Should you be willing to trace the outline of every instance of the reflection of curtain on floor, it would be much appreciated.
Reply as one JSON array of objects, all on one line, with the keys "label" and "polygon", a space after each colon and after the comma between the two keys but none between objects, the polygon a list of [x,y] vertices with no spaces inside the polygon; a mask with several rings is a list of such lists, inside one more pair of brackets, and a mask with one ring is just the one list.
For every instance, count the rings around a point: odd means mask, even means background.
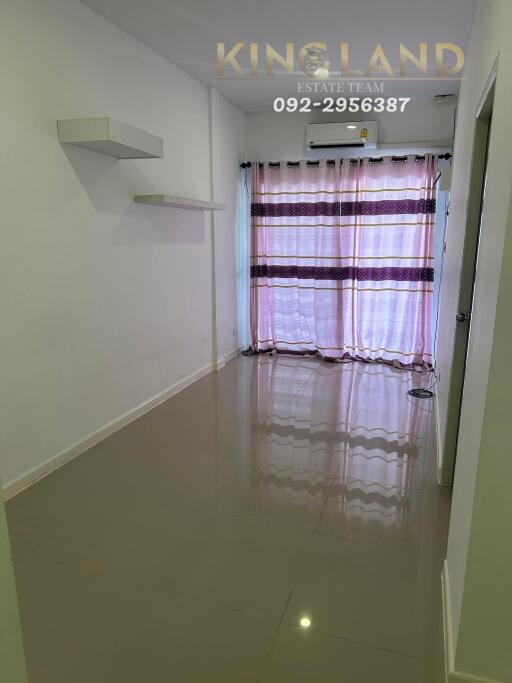
[{"label": "reflection of curtain on floor", "polygon": [[405,162],[388,158],[379,163],[361,159],[354,163],[328,161],[253,165],[251,214],[252,218],[251,259],[251,330],[252,348],[257,351],[275,350],[285,352],[316,353],[335,359],[358,357],[410,365],[431,363],[432,288],[433,276],[433,239],[435,208],[433,184],[435,159],[429,154],[422,160],[410,155]]},{"label": "reflection of curtain on floor", "polygon": [[344,365],[328,366],[310,358],[269,357],[262,355],[252,367],[251,394],[258,411],[251,453],[252,478],[259,483],[258,497],[261,505],[279,515],[302,521],[305,526],[318,523],[318,507],[330,494],[322,515],[322,532],[351,536],[366,536],[407,541],[411,531],[410,515],[414,518],[418,510],[412,510],[412,490],[423,486],[423,472],[418,458],[430,415],[422,406],[404,399],[407,390],[422,383],[424,376],[381,365]]}]

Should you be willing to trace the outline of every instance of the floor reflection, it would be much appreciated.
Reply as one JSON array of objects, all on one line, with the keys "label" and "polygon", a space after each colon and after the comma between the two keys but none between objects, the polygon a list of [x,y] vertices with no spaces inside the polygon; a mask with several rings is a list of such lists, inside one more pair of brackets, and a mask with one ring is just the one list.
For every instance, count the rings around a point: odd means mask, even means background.
[{"label": "floor reflection", "polygon": [[425,449],[430,416],[429,404],[407,396],[407,389],[430,381],[429,374],[417,374],[380,365],[355,363],[345,364],[327,364],[314,359],[260,356],[253,363],[251,378],[251,395],[256,405],[254,431],[255,436],[252,450],[253,474],[258,479],[262,498],[274,501],[274,505],[317,508],[329,487],[329,495],[320,524],[321,531],[349,537],[367,534],[405,540],[410,532],[410,518],[422,496],[411,492],[423,489],[422,469],[426,463],[420,456]]},{"label": "floor reflection", "polygon": [[143,679],[235,683],[439,683],[440,572],[444,553],[450,494],[437,486],[431,402],[409,399],[407,389],[428,383],[431,377],[380,365],[326,363],[317,359],[262,355],[236,358],[218,373],[211,373],[10,501],[7,506],[31,683],[136,683]]}]

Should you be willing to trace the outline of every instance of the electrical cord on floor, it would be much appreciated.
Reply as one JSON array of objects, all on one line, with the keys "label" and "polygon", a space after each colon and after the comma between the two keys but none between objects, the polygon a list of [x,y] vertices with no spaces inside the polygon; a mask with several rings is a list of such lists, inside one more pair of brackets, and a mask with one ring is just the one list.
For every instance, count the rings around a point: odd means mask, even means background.
[{"label": "electrical cord on floor", "polygon": [[413,397],[418,398],[425,399],[429,399],[433,398],[433,393],[431,390],[423,388],[416,388],[408,391],[407,390],[407,394]]},{"label": "electrical cord on floor", "polygon": [[425,387],[412,389],[407,391],[407,395],[411,396],[415,398],[426,399],[432,399],[434,395],[433,391],[432,391],[438,382],[438,377],[433,369],[434,381],[426,389]]}]

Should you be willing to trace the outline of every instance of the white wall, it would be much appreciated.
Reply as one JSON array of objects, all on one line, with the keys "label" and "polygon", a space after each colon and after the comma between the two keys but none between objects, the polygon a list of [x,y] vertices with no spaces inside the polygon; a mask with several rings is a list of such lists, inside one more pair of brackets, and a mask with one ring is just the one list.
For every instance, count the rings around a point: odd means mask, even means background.
[{"label": "white wall", "polygon": [[237,346],[237,311],[235,247],[236,241],[236,204],[233,193],[237,190],[240,170],[239,165],[242,155],[244,131],[244,114],[219,95],[217,91],[212,90],[213,189],[215,200],[227,203],[227,211],[213,212],[214,226],[214,240],[216,284],[217,357],[222,363],[222,358]]},{"label": "white wall", "polygon": [[476,109],[494,62],[499,53],[499,64],[489,156],[485,203],[483,216],[461,422],[447,560],[451,597],[449,608],[453,625],[456,670],[498,681],[512,681],[512,652],[509,641],[512,606],[510,583],[512,564],[510,485],[512,480],[512,459],[510,455],[510,403],[509,390],[512,380],[510,354],[512,295],[512,228],[509,212],[512,182],[512,139],[510,135],[510,113],[512,109],[512,45],[510,41],[512,6],[508,0],[485,0],[480,2],[466,63],[465,80],[462,85],[454,154],[453,181],[441,297],[441,315],[438,348],[438,362],[441,378],[438,387],[441,439],[445,428],[449,380],[468,193],[472,143]]},{"label": "white wall", "polygon": [[[233,125],[240,127],[242,114],[218,97],[217,115],[210,128],[208,89],[74,0],[7,0],[2,11],[2,167],[2,231],[1,258],[2,450],[0,470],[6,484],[19,477],[214,360],[214,290],[212,280],[212,250],[209,214],[133,204],[132,195],[164,191],[208,200],[212,186],[217,200],[229,203],[228,212],[217,224],[223,240],[223,265],[217,269],[217,314],[229,333],[236,327],[234,308],[234,245],[230,245],[236,188],[231,182],[242,154],[240,134],[230,132]],[[56,118],[109,115],[164,137],[165,159],[120,161],[71,146],[64,148],[56,139]],[[211,178],[210,139],[217,152],[214,167],[220,178]],[[231,338],[219,341],[223,350],[235,346]]]},{"label": "white wall", "polygon": [[[399,148],[403,145],[422,143],[428,143],[432,146],[450,146],[453,137],[454,119],[454,104],[435,104],[431,102],[411,102],[404,113],[362,114],[326,114],[316,111],[309,113],[267,112],[246,114],[246,125],[245,155],[248,160],[270,161],[287,160],[293,161],[319,155],[318,151],[305,156],[304,147],[304,135],[306,123],[355,120],[379,120],[379,143]],[[336,152],[331,152],[331,156],[336,156]],[[350,156],[350,150],[345,154]]]}]

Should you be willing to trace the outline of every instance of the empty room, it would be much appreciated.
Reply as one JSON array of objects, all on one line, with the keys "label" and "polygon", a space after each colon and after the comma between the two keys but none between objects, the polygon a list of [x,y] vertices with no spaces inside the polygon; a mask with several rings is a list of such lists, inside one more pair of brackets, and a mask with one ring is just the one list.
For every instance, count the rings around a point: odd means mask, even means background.
[{"label": "empty room", "polygon": [[2,20],[3,89],[1,277],[0,570],[0,682],[11,683],[511,683],[512,463],[509,444],[512,317],[512,45],[510,0],[321,0],[317,3],[240,0],[6,0]]}]

